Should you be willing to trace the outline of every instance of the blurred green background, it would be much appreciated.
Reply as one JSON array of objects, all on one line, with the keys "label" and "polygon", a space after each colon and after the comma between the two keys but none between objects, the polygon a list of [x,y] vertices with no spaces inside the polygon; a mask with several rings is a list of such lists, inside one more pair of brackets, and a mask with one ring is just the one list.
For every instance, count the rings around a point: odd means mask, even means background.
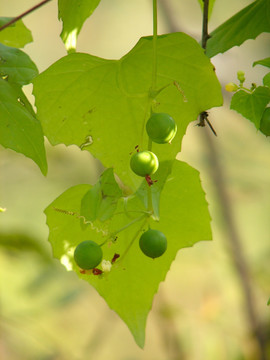
[{"label": "blurred green background", "polygon": [[[50,246],[47,241],[48,229],[43,211],[48,204],[69,187],[81,183],[94,184],[101,171],[101,166],[88,153],[72,147],[46,145],[49,168],[48,177],[43,177],[38,168],[32,161],[17,153],[0,148],[0,206],[8,210],[0,215],[0,360],[79,360],[89,359],[134,360],[174,360],[237,360],[256,359],[256,344],[252,339],[245,309],[245,300],[238,275],[234,267],[228,244],[226,227],[221,215],[221,209],[210,174],[211,158],[202,131],[194,122],[189,126],[179,158],[186,161],[201,171],[202,184],[206,192],[212,218],[213,242],[202,242],[193,247],[180,251],[156,297],[147,324],[145,350],[138,349],[126,326],[95,291],[73,273],[67,272],[61,264],[52,258]],[[264,331],[265,338],[270,337],[270,309],[267,305],[270,289],[270,141],[257,131],[250,122],[229,109],[230,94],[224,92],[224,107],[211,110],[210,119],[218,135],[213,141],[225,174],[226,186],[231,201],[233,215],[248,264],[259,317],[265,326]],[[102,0],[94,14],[86,23],[79,37],[77,50],[108,58],[119,58],[131,49],[141,36],[148,35],[152,32],[151,0]],[[60,40],[61,24],[57,19],[57,4],[55,0],[25,18],[25,23],[32,31],[34,41],[23,49],[28,53],[41,71],[66,54],[64,46]],[[259,66],[252,68],[252,62],[269,56],[269,34],[262,34],[257,38],[212,59],[223,88],[226,83],[236,80],[236,70],[245,70],[248,83],[254,82],[260,84],[266,70]],[[176,0],[162,1],[169,10],[169,18],[160,10],[159,19],[159,33],[169,32],[169,23],[199,40],[201,31],[201,12],[197,0],[182,1]],[[246,0],[225,2],[217,0],[210,23],[210,31],[250,2]],[[10,0],[0,2],[0,16],[16,16],[37,3],[35,0]],[[30,85],[24,90],[33,102]]]}]

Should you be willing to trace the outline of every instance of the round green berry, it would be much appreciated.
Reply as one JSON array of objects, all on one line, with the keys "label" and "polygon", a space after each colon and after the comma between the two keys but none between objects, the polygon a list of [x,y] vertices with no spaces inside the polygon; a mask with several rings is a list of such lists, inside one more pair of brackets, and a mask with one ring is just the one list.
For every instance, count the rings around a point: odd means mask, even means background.
[{"label": "round green berry", "polygon": [[152,141],[156,143],[163,144],[171,142],[176,134],[177,130],[177,126],[173,118],[169,115],[165,113],[155,113],[151,115],[151,116],[148,120],[146,126],[146,130],[149,137]]},{"label": "round green berry", "polygon": [[144,177],[147,175],[151,175],[155,173],[157,171],[159,164],[157,156],[152,152],[148,151],[140,151],[142,152],[137,152],[133,154],[130,160],[130,166],[133,172],[138,175]]},{"label": "round green berry", "polygon": [[260,126],[260,130],[264,135],[269,136],[270,136],[270,107],[267,107],[264,111],[264,112],[261,119]]},{"label": "round green berry", "polygon": [[166,251],[167,247],[167,241],[166,237],[161,231],[157,230],[149,229],[141,235],[139,242],[140,247],[143,253],[147,256],[152,258],[156,258],[159,257]]},{"label": "round green berry", "polygon": [[98,244],[93,241],[89,240],[88,240],[81,242],[76,248],[74,252],[74,259],[78,266],[82,269],[87,270],[92,269],[99,265],[102,259],[103,255],[102,249],[101,248]]}]

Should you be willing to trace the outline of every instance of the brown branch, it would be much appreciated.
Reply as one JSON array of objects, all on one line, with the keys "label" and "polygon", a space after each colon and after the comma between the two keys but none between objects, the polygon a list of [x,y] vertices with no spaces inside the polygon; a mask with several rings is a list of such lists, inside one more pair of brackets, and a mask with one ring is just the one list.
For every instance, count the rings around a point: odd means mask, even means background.
[{"label": "brown branch", "polygon": [[15,17],[8,22],[2,26],[0,27],[0,31],[1,31],[13,24],[27,15],[44,5],[50,1],[52,0],[43,0],[43,1],[33,7],[29,9],[23,13],[16,17]]},{"label": "brown branch", "polygon": [[209,40],[208,27],[208,22],[209,4],[209,0],[203,0],[204,4],[203,11],[203,16],[202,33],[202,47],[205,51],[206,48],[208,38]]}]

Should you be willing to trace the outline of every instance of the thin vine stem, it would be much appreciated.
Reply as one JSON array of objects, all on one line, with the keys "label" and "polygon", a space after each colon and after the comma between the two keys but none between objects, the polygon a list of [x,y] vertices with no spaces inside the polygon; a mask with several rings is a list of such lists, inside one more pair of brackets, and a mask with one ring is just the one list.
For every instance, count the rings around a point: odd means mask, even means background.
[{"label": "thin vine stem", "polygon": [[145,225],[146,225],[148,219],[147,217],[140,227],[133,237],[129,244],[125,250],[121,257],[118,261],[117,264],[118,264],[123,261],[124,258],[135,241],[136,239],[139,235]]},{"label": "thin vine stem", "polygon": [[[151,110],[152,112],[153,102],[153,96],[154,98],[156,92],[157,72],[157,27],[158,29],[157,20],[157,0],[153,0],[153,50],[152,57],[153,61],[152,64],[152,81],[151,88],[149,92],[149,97],[148,106],[151,106]],[[148,200],[147,203],[147,208],[149,212],[153,212],[152,197],[152,193],[150,185],[147,190],[147,196]],[[152,141],[149,137],[148,140],[148,150],[151,151],[152,149]]]},{"label": "thin vine stem", "polygon": [[44,0],[39,3],[21,14],[19,16],[15,17],[8,22],[2,26],[0,27],[0,31],[4,30],[6,28],[15,23],[27,15],[36,10],[50,1],[53,1],[51,0]]},{"label": "thin vine stem", "polygon": [[157,69],[157,25],[157,0],[153,0],[153,60],[152,79],[152,89],[150,90],[155,91],[156,89]]},{"label": "thin vine stem", "polygon": [[147,214],[143,214],[143,215],[135,219],[121,228],[110,234],[110,235],[104,242],[99,245],[102,246],[116,236],[116,235],[125,230],[134,224],[148,217],[148,215]]}]

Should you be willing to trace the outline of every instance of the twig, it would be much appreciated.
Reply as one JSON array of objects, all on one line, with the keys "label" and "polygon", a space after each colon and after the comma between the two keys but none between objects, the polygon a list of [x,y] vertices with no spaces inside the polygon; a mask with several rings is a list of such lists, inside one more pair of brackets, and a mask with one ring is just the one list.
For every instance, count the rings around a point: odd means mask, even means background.
[{"label": "twig", "polygon": [[202,33],[202,47],[205,51],[207,43],[207,42],[209,38],[208,29],[208,22],[209,4],[209,0],[203,0],[204,4],[203,11],[203,16]]},{"label": "twig", "polygon": [[199,117],[199,124],[198,122],[197,126],[204,127],[205,127],[205,123],[207,123],[214,135],[217,136],[217,134],[211,123],[208,118],[208,112],[205,111],[201,113]]},{"label": "twig", "polygon": [[[204,50],[205,52],[206,48],[207,42],[209,38],[208,29],[208,22],[209,4],[209,0],[203,0],[204,4],[203,11],[203,16],[202,33],[202,37],[201,44],[202,42],[202,47]],[[198,126],[204,127],[206,122],[209,126],[214,135],[217,136],[217,134],[212,125],[208,119],[208,114],[207,112],[203,112],[200,114]]]},{"label": "twig", "polygon": [[34,11],[40,7],[44,5],[50,1],[52,0],[43,0],[43,1],[31,8],[26,11],[18,16],[13,18],[13,19],[8,22],[2,26],[0,28],[0,32],[11,25],[24,17]]}]

